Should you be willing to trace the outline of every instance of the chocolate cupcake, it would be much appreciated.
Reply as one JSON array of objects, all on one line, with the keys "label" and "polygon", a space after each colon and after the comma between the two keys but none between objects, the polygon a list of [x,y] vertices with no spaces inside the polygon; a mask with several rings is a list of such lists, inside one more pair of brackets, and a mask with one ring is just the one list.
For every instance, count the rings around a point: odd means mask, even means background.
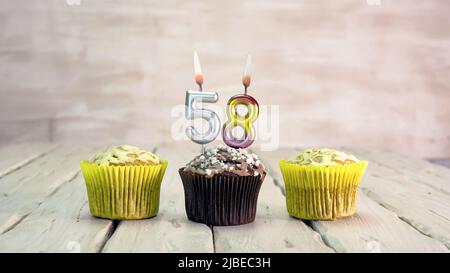
[{"label": "chocolate cupcake", "polygon": [[183,183],[185,194],[185,206],[188,219],[192,221],[214,226],[223,226],[247,224],[254,221],[257,207],[257,202],[259,191],[266,174],[265,168],[259,159],[257,155],[242,149],[219,146],[219,147],[206,149],[204,153],[197,156],[183,168],[179,169],[179,173]]}]

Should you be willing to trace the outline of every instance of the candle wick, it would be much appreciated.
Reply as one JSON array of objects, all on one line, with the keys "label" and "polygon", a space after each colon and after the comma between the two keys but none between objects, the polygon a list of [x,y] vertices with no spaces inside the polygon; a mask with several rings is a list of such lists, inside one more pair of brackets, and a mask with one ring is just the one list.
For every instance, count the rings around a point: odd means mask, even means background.
[{"label": "candle wick", "polygon": [[244,94],[247,95],[247,90],[248,86],[246,85],[244,85]]},{"label": "candle wick", "polygon": [[199,86],[199,91],[203,91],[202,86],[202,84],[198,84]]}]

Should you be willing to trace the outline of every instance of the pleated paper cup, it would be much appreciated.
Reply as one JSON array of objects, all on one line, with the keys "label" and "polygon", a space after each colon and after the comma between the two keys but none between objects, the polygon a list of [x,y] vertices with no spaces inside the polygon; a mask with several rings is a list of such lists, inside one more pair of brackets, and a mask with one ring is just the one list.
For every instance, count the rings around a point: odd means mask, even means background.
[{"label": "pleated paper cup", "polygon": [[348,163],[344,165],[334,166],[313,166],[290,163],[286,160],[280,160],[279,163],[285,184],[286,194],[286,204],[289,215],[299,218],[310,220],[333,220],[352,215],[356,212],[356,204],[359,185],[362,177],[368,164],[366,161],[360,161],[356,163]]},{"label": "pleated paper cup", "polygon": [[255,218],[257,207],[257,200],[261,186],[266,174],[255,176],[237,176],[218,174],[212,177],[208,177],[190,172],[185,172],[182,167],[179,171],[183,184],[185,193],[185,208],[188,219],[192,221],[206,224],[210,226],[226,226],[247,224],[253,222]]},{"label": "pleated paper cup", "polygon": [[103,218],[112,219],[141,219],[153,217],[157,215],[159,208],[160,188],[167,165],[167,161],[163,160],[157,165],[102,166],[83,160],[80,165],[86,184],[90,210],[92,215]]}]

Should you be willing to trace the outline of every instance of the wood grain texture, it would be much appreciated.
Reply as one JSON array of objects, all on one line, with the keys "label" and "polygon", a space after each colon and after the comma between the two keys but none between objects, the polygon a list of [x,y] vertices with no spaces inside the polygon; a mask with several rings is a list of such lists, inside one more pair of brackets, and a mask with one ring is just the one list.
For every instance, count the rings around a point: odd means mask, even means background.
[{"label": "wood grain texture", "polygon": [[83,159],[88,158],[93,152],[94,148],[83,148],[72,146],[61,146],[56,149],[39,158],[22,168],[1,178],[0,183],[0,235],[12,228],[50,196],[56,192],[63,184],[73,179],[79,171],[79,162]]},{"label": "wood grain texture", "polygon": [[170,145],[158,147],[157,154],[170,162],[162,185],[160,211],[156,218],[137,221],[113,221],[91,217],[89,212],[84,182],[79,170],[79,162],[98,151],[98,147],[59,146],[55,148],[50,145],[34,146],[30,144],[0,148],[10,159],[0,161],[5,170],[22,162],[20,167],[12,169],[0,178],[0,252],[230,252],[449,252],[449,214],[450,208],[449,187],[445,182],[449,178],[447,170],[424,161],[416,160],[390,153],[355,151],[357,156],[370,162],[362,183],[357,212],[354,216],[336,221],[304,221],[287,216],[283,194],[283,183],[277,160],[296,154],[297,149],[283,148],[273,152],[256,151],[265,164],[269,174],[264,182],[259,197],[256,221],[248,225],[225,227],[211,227],[189,221],[185,216],[183,188],[176,170],[199,153],[199,147],[190,142],[182,145]]},{"label": "wood grain texture", "polygon": [[[442,181],[431,178],[434,174],[430,174],[423,184],[424,174],[421,175],[419,170],[417,175],[403,168],[397,167],[392,162],[387,166],[383,159],[390,155],[384,155],[371,161],[367,170],[362,187],[363,192],[371,198],[383,206],[394,212],[404,221],[408,223],[424,234],[440,241],[450,248],[450,194],[450,184],[445,185]],[[425,165],[431,163],[425,162]]]},{"label": "wood grain texture", "polygon": [[213,238],[211,229],[205,225],[189,221],[186,217],[184,199],[184,193],[182,183],[177,170],[184,165],[198,153],[198,147],[189,143],[182,146],[160,147],[157,150],[157,155],[168,160],[168,167],[161,188],[160,209],[158,215],[151,219],[136,221],[122,221],[117,228],[113,235],[104,248],[104,252],[214,252],[214,247]]},{"label": "wood grain texture", "polygon": [[30,213],[27,217],[11,230],[0,236],[0,252],[97,252],[101,250],[113,229],[113,222],[109,220],[101,219],[91,216],[89,209],[85,184],[82,175],[78,174],[76,178],[62,185],[61,189],[44,201],[37,209]]},{"label": "wood grain texture", "polygon": [[[445,247],[445,237],[433,236],[434,240],[422,234],[423,230],[419,231],[421,227],[405,218],[401,210],[392,207],[385,202],[380,205],[378,200],[387,198],[401,201],[394,204],[401,204],[401,208],[412,210],[418,209],[419,213],[412,213],[417,218],[421,213],[424,215],[422,219],[418,218],[420,224],[432,218],[432,222],[428,223],[425,227],[431,226],[444,234],[447,226],[441,226],[445,223],[436,216],[427,215],[427,210],[439,207],[445,208],[449,198],[441,195],[437,192],[430,198],[417,200],[417,193],[424,190],[419,188],[428,186],[422,185],[408,189],[402,187],[398,187],[396,182],[397,176],[387,169],[373,170],[377,162],[369,161],[369,167],[363,178],[361,186],[362,190],[359,195],[358,209],[356,215],[352,217],[333,222],[321,221],[309,221],[310,225],[322,235],[327,244],[339,252],[444,252],[449,251]],[[284,148],[273,152],[260,152],[263,160],[275,177],[279,179],[278,186],[284,188],[282,177],[277,161],[295,155],[299,149]],[[380,191],[383,198],[379,197],[376,193]],[[374,175],[381,179],[374,180]],[[367,159],[361,154],[360,158]],[[442,205],[437,205],[442,201]],[[419,210],[419,206],[424,207]]]},{"label": "wood grain texture", "polygon": [[450,196],[450,169],[418,158],[413,158],[401,155],[391,152],[383,152],[364,149],[356,150],[354,152],[360,154],[375,162],[379,166],[390,170],[398,174],[408,178],[409,181],[427,185],[439,191],[446,193]]},{"label": "wood grain texture", "polygon": [[360,191],[357,205],[358,210],[356,214],[350,217],[334,221],[310,221],[311,226],[320,233],[329,246],[333,247],[337,252],[367,252],[371,253],[394,252],[449,252],[445,245],[440,242],[420,233],[410,225],[399,219],[397,215],[381,206]]},{"label": "wood grain texture", "polygon": [[34,160],[39,157],[50,151],[57,146],[53,144],[42,143],[44,144],[38,144],[22,143],[24,144],[12,145],[0,147],[0,178],[11,172],[16,170],[26,165]]}]

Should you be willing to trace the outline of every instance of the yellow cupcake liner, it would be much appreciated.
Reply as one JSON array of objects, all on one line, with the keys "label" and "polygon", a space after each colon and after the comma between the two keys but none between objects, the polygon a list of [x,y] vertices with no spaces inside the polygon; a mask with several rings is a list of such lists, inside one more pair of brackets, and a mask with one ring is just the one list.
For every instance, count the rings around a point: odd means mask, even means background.
[{"label": "yellow cupcake liner", "polygon": [[308,220],[334,220],[343,217],[353,215],[356,211],[356,207],[358,188],[362,177],[368,164],[367,160],[336,166],[313,166],[290,163],[286,160],[280,160],[279,164],[285,184],[286,196],[286,205],[289,214],[295,217]]},{"label": "yellow cupcake liner", "polygon": [[86,184],[90,211],[92,215],[103,218],[112,219],[141,219],[153,217],[157,215],[159,208],[160,188],[165,171],[167,167],[167,161],[161,160],[161,164],[155,165],[123,166],[99,166],[84,159],[80,165]]}]

